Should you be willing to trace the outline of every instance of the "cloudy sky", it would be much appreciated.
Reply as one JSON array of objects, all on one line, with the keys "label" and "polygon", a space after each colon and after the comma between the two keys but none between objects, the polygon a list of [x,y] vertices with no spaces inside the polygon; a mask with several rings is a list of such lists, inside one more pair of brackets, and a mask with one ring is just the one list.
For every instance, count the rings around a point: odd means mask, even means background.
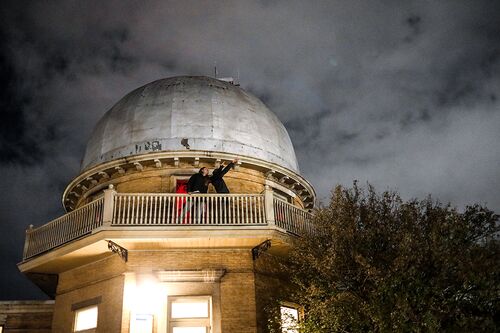
[{"label": "cloudy sky", "polygon": [[383,1],[150,1],[4,1],[0,4],[0,69],[1,73],[0,106],[0,233],[3,237],[0,243],[0,299],[44,298],[43,294],[17,271],[16,264],[21,259],[25,226],[43,224],[62,214],[60,199],[63,189],[78,172],[86,141],[95,123],[115,102],[132,89],[159,78],[177,75],[212,75],[215,62],[221,76],[239,76],[242,87],[260,97],[278,116],[289,130],[303,175],[312,182],[322,200],[326,200],[334,184],[350,185],[354,179],[374,184],[379,190],[392,189],[400,191],[405,198],[422,197],[431,194],[437,199],[460,207],[478,201],[500,212],[500,2],[495,0]]}]

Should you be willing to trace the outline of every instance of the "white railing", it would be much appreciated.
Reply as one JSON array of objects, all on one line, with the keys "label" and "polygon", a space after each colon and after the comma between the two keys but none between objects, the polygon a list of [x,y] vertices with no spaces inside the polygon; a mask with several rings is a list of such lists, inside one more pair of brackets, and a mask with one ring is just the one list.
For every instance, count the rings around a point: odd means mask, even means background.
[{"label": "white railing", "polygon": [[104,199],[100,198],[71,212],[60,217],[44,225],[37,228],[29,228],[26,232],[26,238],[23,259],[29,258],[87,234],[96,228],[102,225],[103,221],[103,209]]},{"label": "white railing", "polygon": [[312,215],[306,211],[274,196],[269,187],[261,194],[205,194],[141,193],[118,193],[111,187],[104,191],[104,196],[63,216],[37,228],[30,227],[26,232],[26,236],[23,260],[27,259],[52,249],[90,233],[98,231],[100,227],[108,229],[112,228],[142,226],[265,226],[272,228],[276,226],[282,230],[297,235],[313,232],[313,227],[310,221]]},{"label": "white railing", "polygon": [[266,225],[264,206],[264,196],[259,194],[143,194],[139,193],[135,194],[118,193],[114,196],[115,200],[112,225],[126,225],[130,226],[157,225]]},{"label": "white railing", "polygon": [[281,228],[287,231],[296,235],[301,235],[307,233],[312,233],[314,232],[312,224],[311,225],[312,214],[289,203],[281,199],[274,197],[273,203],[274,211],[274,216],[276,225]]}]

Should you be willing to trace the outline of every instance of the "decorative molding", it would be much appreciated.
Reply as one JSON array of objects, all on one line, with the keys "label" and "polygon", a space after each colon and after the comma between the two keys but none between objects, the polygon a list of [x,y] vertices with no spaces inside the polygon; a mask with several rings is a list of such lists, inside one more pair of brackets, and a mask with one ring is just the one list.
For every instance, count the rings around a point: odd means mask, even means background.
[{"label": "decorative molding", "polygon": [[117,170],[119,174],[125,174],[125,170],[120,166],[116,166],[115,169],[116,170]]},{"label": "decorative molding", "polygon": [[253,248],[252,249],[252,256],[253,260],[255,260],[264,252],[268,250],[271,246],[271,239],[270,241],[269,239],[265,241]]},{"label": "decorative molding", "polygon": [[287,184],[281,184],[278,182],[273,180],[267,179],[265,180],[265,184],[269,186],[274,189],[278,190],[292,197],[296,197],[296,196],[295,192],[294,192],[285,186]]},{"label": "decorative molding", "polygon": [[99,171],[98,173],[99,177],[100,175],[102,179],[108,179],[110,178],[109,174],[103,171]]},{"label": "decorative molding", "polygon": [[82,189],[81,190],[83,194],[85,192],[89,189],[81,183],[79,184],[77,184],[76,188],[78,189]]},{"label": "decorative molding", "polygon": [[[138,168],[137,162],[142,166],[150,164],[154,164],[158,169],[168,163],[164,159],[173,160],[173,164],[175,168],[179,168],[181,159],[189,159],[192,161],[198,159],[199,163],[203,162],[214,163],[215,166],[225,160],[232,160],[237,154],[218,153],[202,151],[178,151],[155,153],[150,153],[123,159],[115,160],[98,165],[88,170],[83,172],[72,181],[67,187],[63,195],[62,202],[68,213],[75,207],[71,207],[65,199],[69,196],[73,195],[77,198],[84,197],[97,193],[102,188],[96,184],[92,186],[87,183],[89,178],[100,181],[97,183],[104,183],[110,179],[126,175],[127,166],[133,165]],[[310,196],[314,205],[315,192],[313,188],[306,179],[297,173],[275,164],[255,158],[249,157],[244,157],[245,161],[244,164],[245,168],[261,171],[266,178],[266,182],[271,181],[275,182],[274,188],[281,185],[283,189],[287,188],[295,196],[305,197]],[[91,190],[80,194],[76,194],[78,184],[86,184]],[[242,163],[240,160],[234,167],[237,171]],[[117,174],[112,174],[114,170]],[[77,192],[82,192],[79,188]]]},{"label": "decorative molding", "polygon": [[265,173],[265,177],[269,179],[272,179],[275,173],[275,171],[274,170],[270,170]]},{"label": "decorative molding", "polygon": [[127,262],[128,260],[128,250],[124,248],[110,240],[107,240],[108,244],[108,249],[112,251],[113,253],[117,253],[124,262]]},{"label": "decorative molding", "polygon": [[68,194],[75,196],[77,198],[81,197],[80,196],[79,194],[73,191]]},{"label": "decorative molding", "polygon": [[135,162],[133,163],[137,170],[138,171],[143,171],[144,167],[143,166],[140,162]]},{"label": "decorative molding", "polygon": [[204,269],[200,270],[188,270],[166,271],[154,271],[157,275],[160,282],[199,282],[210,283],[219,282],[224,275],[226,271],[223,269]]}]

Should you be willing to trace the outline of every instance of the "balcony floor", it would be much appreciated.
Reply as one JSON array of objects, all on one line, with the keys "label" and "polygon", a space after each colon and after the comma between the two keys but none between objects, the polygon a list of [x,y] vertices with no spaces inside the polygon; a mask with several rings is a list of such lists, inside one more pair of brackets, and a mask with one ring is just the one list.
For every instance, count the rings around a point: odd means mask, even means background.
[{"label": "balcony floor", "polygon": [[101,227],[95,230],[90,234],[77,239],[21,262],[18,266],[23,273],[31,272],[56,274],[115,254],[108,249],[108,240],[112,241],[129,251],[165,251],[173,249],[212,249],[245,248],[249,250],[267,240],[271,240],[273,252],[285,252],[295,237],[279,227],[263,225],[259,226],[181,226],[177,227],[145,226],[115,226]]}]

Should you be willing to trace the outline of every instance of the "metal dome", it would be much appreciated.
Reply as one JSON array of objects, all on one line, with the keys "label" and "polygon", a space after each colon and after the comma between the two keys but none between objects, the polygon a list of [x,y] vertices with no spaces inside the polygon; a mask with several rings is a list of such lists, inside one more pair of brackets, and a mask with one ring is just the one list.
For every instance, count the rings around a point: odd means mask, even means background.
[{"label": "metal dome", "polygon": [[188,145],[191,150],[227,153],[258,158],[298,172],[298,166],[292,143],[284,126],[279,120],[259,99],[230,83],[203,76],[195,77],[182,76],[158,80],[145,85],[129,93],[110,109],[97,124],[88,142],[81,169],[85,170],[102,163],[125,157],[153,152],[170,151],[185,151]]}]

